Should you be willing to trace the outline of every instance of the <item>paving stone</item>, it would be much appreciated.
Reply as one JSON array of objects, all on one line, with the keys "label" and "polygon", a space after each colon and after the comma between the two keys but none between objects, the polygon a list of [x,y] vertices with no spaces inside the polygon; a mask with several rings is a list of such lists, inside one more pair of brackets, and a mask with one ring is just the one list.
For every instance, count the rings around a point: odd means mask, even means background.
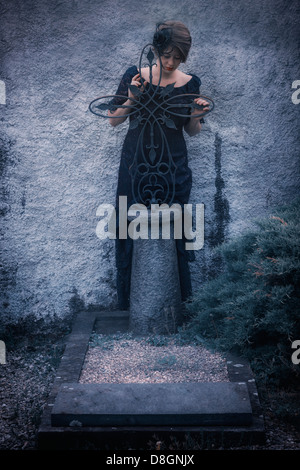
[{"label": "paving stone", "polygon": [[75,426],[83,426],[170,425],[250,425],[252,421],[252,410],[246,383],[219,382],[213,383],[173,383],[151,384],[81,384],[75,383],[63,384],[56,398],[51,415],[52,426]]}]

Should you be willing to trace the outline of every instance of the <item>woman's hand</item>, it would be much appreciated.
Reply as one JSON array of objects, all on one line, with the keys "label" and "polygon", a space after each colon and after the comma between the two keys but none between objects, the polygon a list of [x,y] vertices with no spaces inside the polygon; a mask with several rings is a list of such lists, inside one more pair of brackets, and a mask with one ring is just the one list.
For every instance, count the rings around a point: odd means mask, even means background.
[{"label": "woman's hand", "polygon": [[[204,113],[208,111],[209,111],[209,103],[205,100],[201,98],[196,98],[195,100],[194,98],[194,103],[196,103],[196,105],[204,107],[202,109],[198,109],[196,106],[191,113],[191,117],[193,117],[193,115],[198,115],[202,112]],[[203,117],[201,116],[197,117],[199,118],[195,118],[200,120]]]},{"label": "woman's hand", "polygon": [[[132,78],[130,85],[134,88],[128,87],[128,99],[122,104],[127,107],[121,108],[117,108],[113,113],[108,110],[108,116],[110,117],[109,122],[114,127],[122,123],[126,120],[127,116],[131,111],[131,108],[134,104],[133,100],[138,101],[139,97],[144,90],[147,83],[146,81],[141,82],[141,78],[139,73]],[[136,92],[136,94],[133,93]]]},{"label": "woman's hand", "polygon": [[[147,82],[148,81],[143,80],[143,83],[141,83],[141,78],[140,73],[138,73],[132,78],[131,85],[136,87],[140,89],[141,86],[143,92],[146,86]],[[128,91],[128,97],[136,100],[137,99],[139,98],[139,92],[135,95],[133,90],[129,88]]]},{"label": "woman's hand", "polygon": [[[197,106],[194,107],[190,115],[192,119],[189,119],[187,124],[184,126],[185,130],[188,134],[191,137],[198,134],[201,130],[201,123],[200,121],[203,116],[202,113],[209,111],[209,103],[205,100],[201,98],[197,98],[193,100],[195,101],[194,102]],[[202,106],[199,110],[198,106]]]},{"label": "woman's hand", "polygon": [[109,122],[113,127],[117,126],[126,120],[127,116],[131,111],[132,105],[134,104],[133,100],[137,101],[145,89],[145,87],[148,82],[144,81],[141,84],[141,78],[138,72],[132,79],[129,87],[128,88],[128,99],[122,104],[127,107],[121,108],[117,108],[113,113],[108,110]]}]

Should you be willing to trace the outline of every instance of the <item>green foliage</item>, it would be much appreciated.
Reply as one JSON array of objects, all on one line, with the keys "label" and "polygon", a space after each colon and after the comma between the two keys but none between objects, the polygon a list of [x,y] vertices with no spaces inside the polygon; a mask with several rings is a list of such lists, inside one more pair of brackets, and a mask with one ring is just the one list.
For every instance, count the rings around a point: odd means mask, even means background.
[{"label": "green foliage", "polygon": [[155,370],[163,370],[166,368],[174,366],[176,364],[177,360],[176,356],[172,354],[167,354],[157,359],[155,364],[153,368]]},{"label": "green foliage", "polygon": [[102,334],[95,332],[93,332],[90,339],[89,344],[90,348],[99,347],[105,350],[111,350],[113,349],[116,342],[117,342],[119,346],[124,347],[126,347],[128,341],[133,339],[133,335],[131,332],[127,333],[119,333],[108,335]]},{"label": "green foliage", "polygon": [[153,334],[148,336],[145,339],[146,343],[150,344],[152,346],[160,347],[167,346],[169,343],[170,339],[168,336],[164,335]]},{"label": "green foliage", "polygon": [[264,381],[271,381],[275,384],[290,383],[300,375],[299,365],[293,365],[291,358],[292,352],[291,345],[294,339],[300,339],[299,290],[299,271],[300,257],[299,234],[299,213],[300,203],[297,201],[288,207],[280,208],[267,219],[256,222],[257,230],[248,233],[218,248],[224,262],[224,270],[222,274],[204,284],[187,305],[187,309],[192,317],[182,334],[191,338],[202,337],[213,346],[223,351],[230,351],[245,355],[251,361],[251,365]]}]

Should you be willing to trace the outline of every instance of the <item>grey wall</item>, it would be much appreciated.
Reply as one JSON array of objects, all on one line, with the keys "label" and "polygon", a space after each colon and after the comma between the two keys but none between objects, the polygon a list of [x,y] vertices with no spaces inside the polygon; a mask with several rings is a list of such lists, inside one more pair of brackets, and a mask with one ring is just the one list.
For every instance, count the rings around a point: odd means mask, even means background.
[{"label": "grey wall", "polygon": [[205,204],[205,248],[197,253],[192,267],[193,283],[196,288],[219,269],[211,248],[223,240],[232,238],[251,226],[253,219],[267,214],[273,205],[292,201],[299,187],[299,107],[291,102],[292,82],[300,78],[298,58],[299,2],[290,0],[238,0],[163,1],[109,0],[29,1],[7,0],[1,2],[1,59],[0,78],[6,84],[6,104],[0,104],[1,122],[1,161],[3,196],[1,205],[2,225],[2,315],[21,316],[31,313],[37,316],[54,315],[63,316],[70,311],[70,303],[80,301],[86,306],[93,305],[114,306],[116,298],[115,289],[114,245],[112,240],[99,241],[94,232],[97,224],[96,209],[103,202],[114,203],[120,151],[128,123],[114,129],[105,121],[88,112],[88,103],[98,96],[115,92],[121,75],[129,65],[137,64],[142,47],[151,39],[155,23],[161,20],[173,18],[185,22],[192,32],[193,45],[188,62],[182,69],[199,75],[202,80],[202,92],[214,97],[216,105],[215,112],[207,120],[200,135],[187,139],[194,184],[190,202]]}]

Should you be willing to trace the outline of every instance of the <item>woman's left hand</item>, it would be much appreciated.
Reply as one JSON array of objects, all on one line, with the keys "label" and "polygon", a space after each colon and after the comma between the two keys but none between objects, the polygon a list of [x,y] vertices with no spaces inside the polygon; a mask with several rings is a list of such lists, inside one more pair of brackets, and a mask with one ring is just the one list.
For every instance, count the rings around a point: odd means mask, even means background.
[{"label": "woman's left hand", "polygon": [[[197,115],[196,116],[202,113],[202,112],[205,113],[209,111],[209,103],[204,99],[200,98],[196,98],[195,100],[194,98],[194,103],[195,103],[200,106],[204,106],[203,107],[202,109],[198,109],[195,107],[191,113],[191,117],[193,117],[193,115]],[[198,116],[199,119],[204,116]]]},{"label": "woman's left hand", "polygon": [[[197,135],[201,130],[201,125],[202,121],[201,120],[205,114],[205,113],[209,111],[209,104],[205,99],[201,98],[197,98],[193,100],[193,104],[198,105],[193,107],[190,115],[192,119],[189,119],[187,123],[184,128],[190,137],[191,136]],[[198,106],[202,106],[199,110]]]}]

